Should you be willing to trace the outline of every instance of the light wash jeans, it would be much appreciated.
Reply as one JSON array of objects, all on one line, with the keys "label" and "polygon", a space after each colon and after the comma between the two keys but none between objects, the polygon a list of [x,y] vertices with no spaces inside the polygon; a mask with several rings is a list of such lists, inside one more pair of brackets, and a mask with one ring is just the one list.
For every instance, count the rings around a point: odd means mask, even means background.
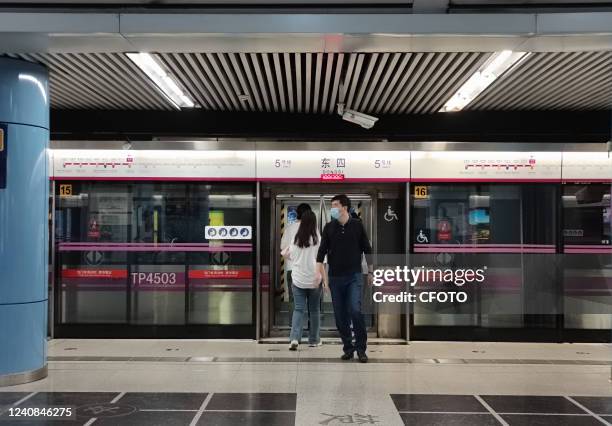
[{"label": "light wash jeans", "polygon": [[321,287],[305,289],[292,285],[294,304],[294,308],[292,318],[292,326],[290,336],[290,341],[296,340],[300,342],[303,330],[303,322],[306,312],[306,307],[308,304],[308,311],[310,315],[309,340],[309,344],[317,344],[320,340],[320,313]]}]

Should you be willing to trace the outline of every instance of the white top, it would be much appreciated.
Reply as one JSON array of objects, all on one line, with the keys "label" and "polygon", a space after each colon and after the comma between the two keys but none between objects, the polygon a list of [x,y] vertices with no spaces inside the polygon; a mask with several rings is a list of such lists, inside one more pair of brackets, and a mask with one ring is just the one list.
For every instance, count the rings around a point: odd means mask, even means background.
[{"label": "white top", "polygon": [[[282,255],[286,248],[287,250],[294,240],[297,233],[299,227],[300,221],[296,221],[296,222],[289,224],[282,235],[280,247]],[[285,256],[285,271],[292,271],[292,260]]]},{"label": "white top", "polygon": [[320,245],[321,237],[317,230],[317,244],[312,244],[308,247],[300,248],[293,241],[289,249],[289,254],[292,264],[292,280],[293,284],[300,288],[317,288],[321,281],[321,276],[316,267],[316,257]]}]

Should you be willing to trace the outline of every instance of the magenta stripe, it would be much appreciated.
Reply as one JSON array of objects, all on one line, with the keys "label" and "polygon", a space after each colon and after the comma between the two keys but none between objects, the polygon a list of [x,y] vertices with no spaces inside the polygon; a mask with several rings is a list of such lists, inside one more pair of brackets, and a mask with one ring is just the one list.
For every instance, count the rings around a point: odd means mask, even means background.
[{"label": "magenta stripe", "polygon": [[582,249],[584,248],[605,249],[612,249],[612,246],[610,245],[565,245],[565,248],[578,248]]},{"label": "magenta stripe", "polygon": [[[327,181],[330,182],[396,182],[406,182],[410,181],[410,177],[390,178],[349,178],[345,177],[344,179],[333,180],[333,179]],[[326,180],[320,177],[316,178],[308,178],[286,177],[278,178],[280,177],[258,177],[257,180],[259,181],[274,182],[320,182]]]},{"label": "magenta stripe", "polygon": [[252,248],[234,247],[225,247],[221,246],[217,247],[175,247],[177,246],[167,247],[156,246],[146,247],[100,246],[72,247],[63,247],[59,246],[59,251],[65,252],[72,251],[90,251],[113,252],[192,252],[217,252],[221,251],[236,252],[251,252]]},{"label": "magenta stripe", "polygon": [[546,178],[538,179],[534,178],[530,179],[524,178],[414,178],[410,178],[412,182],[446,182],[450,183],[459,182],[520,182],[527,183],[550,182],[561,182],[561,178]]},{"label": "magenta stripe", "polygon": [[598,178],[579,178],[571,179],[563,178],[562,181],[564,183],[579,183],[583,182],[592,183],[612,183],[612,179]]},{"label": "magenta stripe", "polygon": [[500,248],[452,248],[453,247],[440,248],[430,247],[432,248],[418,247],[414,248],[415,253],[438,253],[441,251],[448,252],[471,253],[555,253],[555,248],[530,248],[526,249]]},{"label": "magenta stripe", "polygon": [[[133,243],[111,242],[61,242],[57,245],[67,247],[106,246],[113,247],[111,246],[132,247],[155,247],[159,246],[164,247],[209,247],[210,243],[147,243],[137,242]],[[234,243],[224,242],[223,246],[248,247],[252,247],[252,244],[248,243]],[[213,247],[217,247],[215,244]]]},{"label": "magenta stripe", "polygon": [[434,247],[438,248],[455,247],[480,248],[490,248],[518,247],[541,248],[552,248],[556,247],[552,244],[420,244],[416,243],[414,247]]},{"label": "magenta stripe", "polygon": [[81,176],[75,177],[55,176],[50,179],[58,181],[75,180],[110,181],[246,181],[253,182],[257,180],[256,178],[252,177],[132,177],[128,176],[124,177],[104,176]]},{"label": "magenta stripe", "polygon": [[[133,177],[127,176],[123,177],[107,176],[76,176],[72,177],[60,176],[52,176],[49,180],[63,181],[67,180],[118,181],[245,181],[292,182],[320,182],[326,180],[323,178],[296,178],[292,177],[276,178],[236,177]],[[400,178],[347,178],[335,180],[329,180],[329,182],[410,182],[410,177],[402,177]]]},{"label": "magenta stripe", "polygon": [[595,249],[566,249],[565,248],[564,253],[571,254],[612,254],[612,249],[599,250]]},{"label": "magenta stripe", "polygon": [[[250,177],[133,177],[127,176],[123,177],[107,176],[53,176],[48,179],[58,181],[67,181],[71,180],[76,181],[82,180],[93,181],[200,181],[236,181],[253,182],[257,181],[266,182],[320,182],[325,180],[322,178],[300,178],[288,177],[282,178]],[[339,180],[329,180],[329,182],[427,182],[446,183],[465,182],[485,182],[510,183],[514,182],[531,183],[545,182],[543,183],[574,182],[578,180],[563,180],[560,178],[543,178],[539,179],[517,178],[418,178],[402,177],[400,178],[346,178]],[[612,181],[608,179],[583,179],[584,182],[596,182],[607,183]]]}]

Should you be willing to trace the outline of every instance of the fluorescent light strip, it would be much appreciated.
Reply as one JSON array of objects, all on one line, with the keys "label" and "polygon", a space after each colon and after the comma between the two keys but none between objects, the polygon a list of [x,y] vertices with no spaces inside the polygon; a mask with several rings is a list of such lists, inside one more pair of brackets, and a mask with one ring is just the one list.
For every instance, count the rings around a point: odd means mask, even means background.
[{"label": "fluorescent light strip", "polygon": [[465,82],[451,98],[446,103],[439,112],[454,112],[459,111],[472,102],[477,97],[500,76],[509,69],[528,56],[529,52],[515,52],[508,50],[494,53],[485,64]]},{"label": "fluorescent light strip", "polygon": [[177,108],[191,108],[195,106],[193,100],[186,95],[170,73],[166,71],[162,65],[150,53],[127,53],[128,58],[138,66],[152,81],[157,87],[173,104]]}]

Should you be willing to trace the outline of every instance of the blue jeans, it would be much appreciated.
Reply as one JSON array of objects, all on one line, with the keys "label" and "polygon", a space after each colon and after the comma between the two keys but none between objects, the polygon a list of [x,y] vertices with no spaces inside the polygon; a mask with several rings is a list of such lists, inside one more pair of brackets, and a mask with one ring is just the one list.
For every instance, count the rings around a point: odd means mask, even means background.
[{"label": "blue jeans", "polygon": [[[364,316],[361,311],[362,298],[363,278],[362,273],[356,273],[345,276],[330,276],[329,280],[336,325],[343,343],[343,350],[346,354],[365,352],[367,345],[367,335]],[[355,338],[355,344],[353,344],[350,323],[352,322]]]},{"label": "blue jeans", "polygon": [[308,303],[308,311],[310,315],[309,338],[309,343],[314,344],[319,343],[320,337],[320,312],[321,286],[315,288],[305,289],[292,285],[294,301],[294,306],[292,318],[292,324],[290,336],[290,341],[296,340],[300,342],[302,336],[303,326],[303,322],[306,312],[306,306]]}]

